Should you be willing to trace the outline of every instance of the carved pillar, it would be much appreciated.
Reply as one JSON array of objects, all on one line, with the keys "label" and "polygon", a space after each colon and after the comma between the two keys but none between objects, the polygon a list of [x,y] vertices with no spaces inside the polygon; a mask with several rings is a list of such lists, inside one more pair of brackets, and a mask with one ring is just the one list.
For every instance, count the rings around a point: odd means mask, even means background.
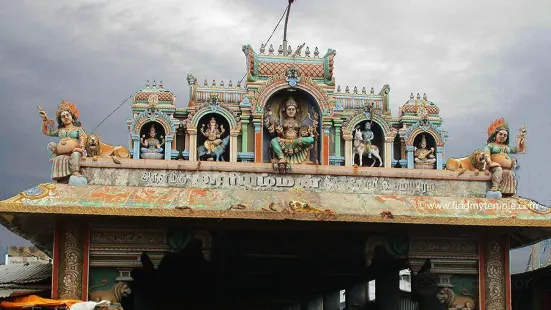
[{"label": "carved pillar", "polygon": [[345,292],[346,296],[346,309],[363,309],[366,305],[369,299],[368,296],[368,283],[360,283],[349,288],[346,288]]},{"label": "carved pillar", "polygon": [[171,135],[167,135],[165,138],[164,149],[165,156],[165,160],[171,160],[172,154],[172,144],[174,137],[174,136],[172,133]]},{"label": "carved pillar", "polygon": [[375,286],[377,309],[393,310],[400,310],[400,303],[399,268],[391,262],[383,264],[378,268],[378,272],[376,276]]},{"label": "carved pillar", "polygon": [[443,155],[444,147],[437,147],[436,150],[436,169],[438,170],[442,170],[443,168]]},{"label": "carved pillar", "polygon": [[255,131],[255,146],[254,144],[255,152],[254,150],[255,156],[255,162],[258,163],[262,163],[263,144],[262,129],[262,114],[257,113],[253,113],[253,124]]},{"label": "carved pillar", "polygon": [[392,166],[392,159],[393,149],[394,137],[385,137],[384,150],[384,167],[387,168],[391,168]]},{"label": "carved pillar", "polygon": [[241,148],[241,152],[248,152],[248,126],[249,122],[248,118],[246,119],[242,118],[241,120],[242,128],[241,135],[242,133]]},{"label": "carved pillar", "polygon": [[406,159],[406,153],[405,146],[405,142],[403,137],[402,136],[400,140],[401,146],[401,158],[399,159]]},{"label": "carved pillar", "polygon": [[89,234],[89,225],[85,223],[73,220],[66,221],[58,221],[56,225],[54,237],[52,293],[52,297],[55,299],[87,300],[88,296]]},{"label": "carved pillar", "polygon": [[240,131],[238,130],[232,131],[234,130],[230,131],[230,162],[237,162],[237,148],[238,150],[237,142],[237,138],[240,133]]},{"label": "carved pillar", "polygon": [[189,161],[197,161],[197,129],[195,128],[190,128],[188,127],[187,131],[189,135]]},{"label": "carved pillar", "polygon": [[480,239],[480,243],[479,247],[481,251],[480,267],[481,273],[479,274],[480,288],[479,297],[481,306],[480,308],[486,310],[511,310],[511,289],[509,263],[509,243],[508,236],[498,235],[487,235]]},{"label": "carved pillar", "polygon": [[132,153],[133,159],[139,159],[140,157],[140,138],[139,134],[133,134],[131,135],[132,139]]},{"label": "carved pillar", "polygon": [[322,147],[321,158],[320,163],[323,165],[329,165],[329,151],[330,129],[332,125],[332,120],[328,118],[324,118],[322,121]]},{"label": "carved pillar", "polygon": [[406,145],[405,150],[406,148],[407,156],[407,168],[412,169],[414,169],[414,146]]},{"label": "carved pillar", "polygon": [[335,292],[328,293],[323,296],[323,310],[340,310],[340,291],[333,291]]},{"label": "carved pillar", "polygon": [[344,134],[343,132],[343,137],[345,141],[345,166],[352,166],[354,163],[353,153],[352,138],[352,134]]},{"label": "carved pillar", "polygon": [[336,157],[340,157],[341,155],[341,129],[343,121],[340,119],[336,119],[338,120],[333,120],[334,125],[335,129],[335,133],[334,152],[334,156]]}]

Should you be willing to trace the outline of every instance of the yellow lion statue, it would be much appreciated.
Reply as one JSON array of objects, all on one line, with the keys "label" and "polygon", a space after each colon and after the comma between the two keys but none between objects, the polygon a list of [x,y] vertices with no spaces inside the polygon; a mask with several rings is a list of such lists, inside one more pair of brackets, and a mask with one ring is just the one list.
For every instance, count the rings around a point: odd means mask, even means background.
[{"label": "yellow lion statue", "polygon": [[[124,282],[118,282],[110,288],[112,289],[100,290],[94,291],[89,293],[91,301],[99,302],[103,300],[107,300],[113,304],[120,304],[123,297],[127,297],[131,294],[131,290],[129,286]],[[92,287],[91,289],[103,287],[107,286],[107,282],[108,283],[106,279],[102,279],[102,284],[98,286]]]},{"label": "yellow lion statue", "polygon": [[486,176],[490,174],[486,167],[486,163],[484,151],[480,150],[476,150],[466,157],[458,158],[449,158],[446,164],[446,170],[455,171],[459,171],[458,175],[462,175],[466,171],[473,171],[475,175],[479,175],[482,170]]},{"label": "yellow lion statue", "polygon": [[120,162],[119,158],[129,158],[130,154],[128,150],[123,146],[113,146],[102,142],[100,136],[93,134],[91,134],[86,137],[85,142],[85,147],[88,157],[92,157],[92,160],[95,161],[99,158],[111,157],[115,163],[119,164]]}]

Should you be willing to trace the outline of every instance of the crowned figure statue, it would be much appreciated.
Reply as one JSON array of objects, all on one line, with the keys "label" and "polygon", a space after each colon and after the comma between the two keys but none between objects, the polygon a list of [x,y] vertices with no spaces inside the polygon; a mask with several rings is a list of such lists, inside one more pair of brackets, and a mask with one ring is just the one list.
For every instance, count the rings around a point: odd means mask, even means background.
[{"label": "crowned figure statue", "polygon": [[489,169],[492,174],[492,186],[489,192],[499,192],[504,196],[512,196],[516,194],[516,183],[515,174],[513,170],[517,165],[516,159],[510,157],[510,154],[525,153],[525,138],[526,130],[524,126],[519,130],[519,134],[516,138],[516,142],[514,146],[509,147],[510,130],[508,125],[503,118],[493,122],[489,127],[487,132],[488,136],[487,143],[484,149],[486,162]]},{"label": "crowned figure statue", "polygon": [[317,132],[316,127],[319,123],[316,112],[312,120],[312,126],[304,125],[302,120],[299,106],[293,97],[289,97],[281,106],[279,110],[279,117],[275,117],[270,105],[265,113],[264,125],[267,129],[269,133],[275,137],[271,139],[270,146],[273,152],[274,159],[282,163],[304,163],[309,161],[309,151],[313,146]]},{"label": "crowned figure statue", "polygon": [[149,137],[146,137],[146,135],[143,135],[140,143],[141,145],[141,153],[157,153],[162,154],[164,150],[162,146],[163,142],[162,140],[163,138],[161,135],[160,140],[158,139],[157,138],[156,130],[154,124],[152,124],[149,131]]},{"label": "crowned figure statue", "polygon": [[436,162],[436,159],[434,153],[434,146],[429,149],[427,147],[427,143],[425,135],[422,135],[421,140],[419,147],[414,147],[415,151],[414,155],[416,155],[414,159],[415,163],[419,163],[432,164]]},{"label": "crowned figure statue", "polygon": [[82,177],[79,170],[82,157],[85,153],[85,144],[86,134],[79,120],[79,112],[76,106],[70,102],[62,101],[57,110],[55,119],[50,119],[42,108],[38,107],[40,115],[42,119],[42,133],[46,135],[60,138],[59,142],[49,142],[48,149],[52,155],[52,169],[51,173],[52,179],[56,180],[60,182],[71,176]]},{"label": "crowned figure statue", "polygon": [[215,153],[216,149],[222,142],[221,137],[225,130],[222,124],[218,125],[214,117],[212,117],[207,127],[203,123],[200,131],[206,139],[204,143],[205,148],[207,153]]}]

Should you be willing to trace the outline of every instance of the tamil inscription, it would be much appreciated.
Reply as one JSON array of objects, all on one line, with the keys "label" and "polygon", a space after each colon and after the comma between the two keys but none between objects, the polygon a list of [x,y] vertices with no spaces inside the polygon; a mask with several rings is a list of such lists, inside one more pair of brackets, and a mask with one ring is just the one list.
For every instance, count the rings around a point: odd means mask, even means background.
[{"label": "tamil inscription", "polygon": [[298,188],[314,192],[328,192],[358,194],[371,194],[375,195],[384,194],[411,195],[445,197],[453,196],[458,197],[484,196],[488,186],[487,182],[438,180],[405,178],[375,177],[326,175],[299,175],[289,174],[285,175],[264,173],[234,172],[204,171],[180,171],[145,169],[118,169],[115,174],[112,168],[94,169],[85,168],[84,173],[89,179],[91,185],[132,186],[155,187],[183,187],[213,189],[229,189],[259,191],[287,191]]}]

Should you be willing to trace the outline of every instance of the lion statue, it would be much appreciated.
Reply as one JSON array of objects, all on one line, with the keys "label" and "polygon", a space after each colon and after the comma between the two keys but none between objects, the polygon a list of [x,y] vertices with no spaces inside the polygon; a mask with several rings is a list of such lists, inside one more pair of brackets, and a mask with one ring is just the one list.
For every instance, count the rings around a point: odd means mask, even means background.
[{"label": "lion statue", "polygon": [[441,290],[437,295],[438,299],[445,305],[449,308],[460,309],[467,309],[472,310],[476,309],[476,303],[474,298],[475,296],[469,293],[467,289],[463,289],[461,292],[462,296],[456,296],[452,289],[446,287]]},{"label": "lion statue", "polygon": [[115,163],[120,164],[120,158],[130,158],[130,153],[126,148],[122,146],[113,146],[102,142],[100,136],[93,134],[91,134],[86,137],[85,142],[85,147],[88,157],[92,157],[92,161],[97,161],[101,157],[105,158],[110,156]]},{"label": "lion statue", "polygon": [[480,150],[476,150],[466,157],[458,158],[449,158],[446,164],[446,170],[455,171],[459,171],[458,175],[462,175],[466,171],[473,171],[475,175],[479,175],[480,171],[484,171],[485,175],[489,175],[490,173],[486,167],[486,163],[484,151]]},{"label": "lion statue", "polygon": [[[91,301],[95,301],[97,302],[104,301],[108,301],[112,304],[120,304],[123,297],[127,297],[131,294],[131,290],[129,286],[124,282],[118,282],[108,290],[100,290],[94,291],[89,293]],[[91,288],[98,288],[107,286],[107,280],[102,278],[102,284]]]}]

